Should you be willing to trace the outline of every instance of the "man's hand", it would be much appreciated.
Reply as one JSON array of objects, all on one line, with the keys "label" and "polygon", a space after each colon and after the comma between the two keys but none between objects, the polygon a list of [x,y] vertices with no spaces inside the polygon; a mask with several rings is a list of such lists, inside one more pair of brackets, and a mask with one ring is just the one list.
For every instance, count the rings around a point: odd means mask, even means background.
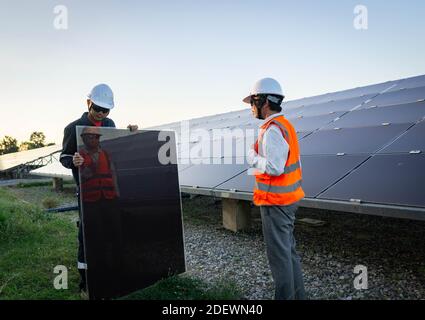
[{"label": "man's hand", "polygon": [[254,166],[257,163],[258,159],[257,160],[258,155],[254,148],[251,148],[248,153],[247,157],[247,161],[250,166]]},{"label": "man's hand", "polygon": [[126,127],[132,132],[137,131],[138,129],[138,125],[132,125],[130,124]]},{"label": "man's hand", "polygon": [[79,167],[84,163],[84,159],[80,154],[76,152],[73,157],[73,163],[75,167]]}]

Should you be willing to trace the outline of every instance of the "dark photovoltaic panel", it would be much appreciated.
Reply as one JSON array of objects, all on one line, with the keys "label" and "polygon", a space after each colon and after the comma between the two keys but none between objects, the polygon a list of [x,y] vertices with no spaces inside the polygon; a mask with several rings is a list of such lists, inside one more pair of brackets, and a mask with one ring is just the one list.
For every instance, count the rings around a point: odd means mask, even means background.
[{"label": "dark photovoltaic panel", "polygon": [[337,100],[348,99],[356,97],[359,97],[367,95],[376,95],[384,91],[389,91],[396,90],[398,81],[389,81],[387,82],[373,85],[362,87],[350,89],[330,94],[333,100]]},{"label": "dark photovoltaic panel", "polygon": [[295,119],[299,117],[303,112],[305,109],[304,105],[303,107],[294,108],[290,109],[286,109],[282,108],[282,114],[288,119]]},{"label": "dark photovoltaic panel", "polygon": [[422,119],[425,115],[425,102],[417,102],[417,103],[398,105],[357,110],[347,113],[342,117],[321,129],[346,128],[355,127],[378,126],[386,123],[390,124],[409,123],[414,123]]},{"label": "dark photovoltaic panel", "polygon": [[367,155],[345,155],[343,156],[304,156],[301,158],[303,177],[303,182],[302,186],[305,192],[307,197],[315,197],[326,188],[330,186],[343,176],[365,160],[367,159]]},{"label": "dark photovoltaic panel", "polygon": [[399,81],[399,85],[397,86],[401,89],[402,88],[406,88],[425,87],[425,76],[416,76],[418,77],[414,77],[405,79]]},{"label": "dark photovoltaic panel", "polygon": [[336,154],[340,153],[353,154],[369,154],[376,151],[405,131],[411,124],[395,124],[393,125],[372,127],[339,129],[340,130],[320,130],[306,137],[300,141],[301,155],[330,154]]},{"label": "dark photovoltaic panel", "polygon": [[215,188],[218,190],[230,190],[242,192],[252,192],[254,187],[255,177],[251,175],[248,175],[247,171],[247,169],[236,176],[227,181],[220,184]]},{"label": "dark photovoltaic panel", "polygon": [[327,93],[329,94],[326,94],[310,97],[295,100],[289,101],[283,101],[282,106],[284,110],[291,110],[295,108],[300,108],[300,107],[309,105],[313,104],[317,104],[332,101],[331,94]]},{"label": "dark photovoltaic panel", "polygon": [[[363,97],[368,95],[373,96],[383,92],[388,92],[400,89],[399,84],[401,80],[391,81],[362,87],[360,87],[337,92],[329,93],[312,97],[310,97],[284,102],[283,105],[284,109],[291,110],[303,106],[307,106],[315,104],[320,104],[325,103],[336,100],[344,100],[354,98]],[[415,83],[420,83],[424,80],[424,84],[416,86],[425,86],[424,77],[416,77],[419,79],[413,80],[409,80]]]},{"label": "dark photovoltaic panel", "polygon": [[361,108],[367,108],[371,106],[386,106],[398,104],[403,104],[416,102],[425,101],[425,87],[416,87],[418,88],[403,89],[396,91],[389,92],[381,94],[374,98],[369,102],[362,106]]},{"label": "dark photovoltaic panel", "polygon": [[[198,187],[203,188],[213,188],[227,180],[237,175],[247,169],[247,164],[236,164],[236,161],[241,161],[241,163],[245,163],[244,159],[237,160],[234,158],[226,159],[222,159],[221,164],[213,164],[215,160],[211,158],[206,160],[208,164],[196,164],[180,172],[179,179],[182,186]],[[225,161],[230,163],[232,164],[225,164]]]},{"label": "dark photovoltaic panel", "polygon": [[324,103],[320,104],[311,105],[304,107],[302,112],[300,115],[304,116],[304,117],[321,115],[326,114],[342,111],[348,111],[356,107],[361,105],[372,98],[375,95],[364,95],[366,96],[356,97],[344,100],[337,100]]},{"label": "dark photovoltaic panel", "polygon": [[[305,156],[301,159],[303,174],[303,180],[302,185],[307,197],[315,197],[320,193],[362,162],[367,159],[367,156],[359,155],[355,156]],[[232,190],[246,192],[252,192],[254,185],[255,177],[246,173],[248,172],[242,172],[242,173],[226,182],[218,185],[216,189],[227,190]]]},{"label": "dark photovoltaic panel", "polygon": [[313,131],[318,129],[324,126],[343,114],[343,112],[336,112],[336,113],[317,116],[305,117],[301,117],[294,119],[290,119],[291,124],[293,125],[297,132]]},{"label": "dark photovoltaic panel", "polygon": [[380,153],[396,153],[416,151],[420,151],[425,154],[425,122],[420,122],[411,128],[403,135],[387,147],[380,151]]},{"label": "dark photovoltaic panel", "polygon": [[[291,122],[296,130],[300,145],[303,170],[303,185],[308,198],[327,200],[324,196],[340,190],[343,185],[345,196],[329,198],[328,206],[333,207],[335,203],[330,200],[350,201],[350,199],[361,198],[376,204],[396,204],[400,206],[414,206],[415,202],[394,184],[391,190],[398,195],[393,197],[391,192],[384,198],[388,183],[382,187],[383,191],[371,192],[371,198],[356,196],[358,185],[351,185],[356,175],[361,173],[368,177],[376,176],[368,173],[376,162],[385,162],[381,169],[388,167],[395,158],[380,158],[376,156],[385,155],[391,156],[400,155],[411,156],[425,153],[425,119],[425,75],[382,83],[285,102],[281,113]],[[237,192],[252,193],[254,177],[246,174],[247,165],[234,165],[216,164],[214,165],[196,165],[184,167],[180,172],[182,186],[192,186],[230,193],[241,199],[247,195],[237,196]],[[258,135],[258,128],[262,122],[252,118],[249,106],[243,110],[195,119],[191,123],[191,129],[196,128],[211,130],[218,128],[243,129],[245,138],[234,138],[235,146],[231,148],[233,154],[241,144],[247,151]],[[414,162],[407,161],[403,173],[406,180],[415,181],[416,177],[410,167]],[[212,160],[223,160],[221,155],[209,154]],[[205,157],[205,154],[194,155],[195,160]],[[376,184],[373,188],[379,190],[381,184],[375,179]],[[185,148],[200,146],[198,141]],[[361,191],[367,193],[369,187],[365,186]],[[386,178],[392,174],[386,172]],[[350,196],[350,187],[354,190]]]},{"label": "dark photovoltaic panel", "polygon": [[107,128],[97,128],[101,134],[99,151],[97,139],[85,138],[84,145],[79,137],[83,127],[77,127],[77,134],[80,155],[86,152],[84,164],[80,169],[81,193],[81,207],[85,256],[88,267],[87,272],[88,288],[90,299],[112,298],[121,296],[146,287],[165,277],[185,271],[185,265],[180,193],[176,160],[174,135],[170,132],[169,157],[172,163],[164,164],[160,163],[158,155],[160,148],[167,142],[158,140],[159,131],[143,131],[131,134],[128,130],[122,130]]},{"label": "dark photovoltaic panel", "polygon": [[312,133],[312,131],[308,131],[304,132],[297,132],[297,136],[298,140],[300,140],[304,138]]},{"label": "dark photovoltaic panel", "polygon": [[365,202],[409,206],[425,207],[425,169],[425,155],[421,154],[394,154],[390,155],[376,155],[367,161],[356,170],[352,172],[346,177],[318,197],[322,199],[343,200],[357,199]]}]

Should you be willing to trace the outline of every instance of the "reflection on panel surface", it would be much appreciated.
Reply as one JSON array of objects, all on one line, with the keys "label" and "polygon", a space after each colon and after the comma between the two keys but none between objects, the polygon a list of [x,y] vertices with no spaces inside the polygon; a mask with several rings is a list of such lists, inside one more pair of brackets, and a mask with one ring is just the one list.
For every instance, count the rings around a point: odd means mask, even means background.
[{"label": "reflection on panel surface", "polygon": [[[184,272],[185,268],[180,197],[175,148],[174,135],[170,135],[170,141],[158,141],[158,131],[143,131],[131,134],[128,130],[121,130],[106,128],[96,128],[97,132],[85,132],[84,139],[79,137],[84,127],[77,127],[79,153],[84,155],[85,161],[80,170],[82,216],[84,235],[85,254],[88,266],[87,276],[90,299],[97,299],[118,297],[148,286],[169,275]],[[171,147],[167,154],[174,164],[161,165],[157,152],[167,144]],[[100,140],[94,136],[100,134]]]}]

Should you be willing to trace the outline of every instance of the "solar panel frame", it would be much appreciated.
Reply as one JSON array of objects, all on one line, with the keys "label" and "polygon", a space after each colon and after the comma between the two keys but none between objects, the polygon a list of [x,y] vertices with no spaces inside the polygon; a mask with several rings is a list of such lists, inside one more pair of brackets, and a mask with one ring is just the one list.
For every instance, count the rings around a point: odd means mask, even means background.
[{"label": "solar panel frame", "polygon": [[[89,158],[93,165],[89,162],[79,169],[80,182],[80,204],[85,258],[88,266],[86,270],[89,299],[107,299],[119,297],[144,288],[172,274],[178,274],[185,271],[185,260],[181,204],[177,162],[175,158],[176,152],[172,150],[175,145],[175,138],[171,131],[169,142],[158,139],[160,131],[141,131],[132,133],[128,130],[98,127],[100,135],[100,151],[95,158],[94,153]],[[83,127],[77,125],[76,129],[78,152],[92,153],[93,139],[85,140],[83,145],[80,137]],[[161,148],[168,142],[170,149],[170,162],[163,163],[159,156]],[[100,159],[104,159],[103,168],[109,168],[107,173],[101,170]],[[114,182],[108,182],[107,192],[105,189],[106,179]],[[102,178],[104,182],[95,182]]]}]

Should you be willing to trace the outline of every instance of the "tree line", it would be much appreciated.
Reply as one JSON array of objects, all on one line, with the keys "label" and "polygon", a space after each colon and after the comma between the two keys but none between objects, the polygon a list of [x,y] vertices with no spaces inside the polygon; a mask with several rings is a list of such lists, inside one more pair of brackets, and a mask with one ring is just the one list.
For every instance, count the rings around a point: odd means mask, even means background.
[{"label": "tree line", "polygon": [[18,140],[10,136],[5,136],[0,142],[0,155],[16,152],[34,149],[52,145],[55,143],[50,143],[46,144],[46,138],[43,132],[32,132],[29,141],[25,141],[18,144]]}]

